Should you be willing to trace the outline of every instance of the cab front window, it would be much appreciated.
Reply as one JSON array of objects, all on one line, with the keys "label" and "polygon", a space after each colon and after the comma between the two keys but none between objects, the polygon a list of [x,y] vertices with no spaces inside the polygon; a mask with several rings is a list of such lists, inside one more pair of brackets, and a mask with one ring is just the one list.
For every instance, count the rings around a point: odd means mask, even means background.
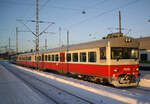
[{"label": "cab front window", "polygon": [[136,48],[120,47],[112,47],[111,50],[111,59],[138,59],[138,49]]}]

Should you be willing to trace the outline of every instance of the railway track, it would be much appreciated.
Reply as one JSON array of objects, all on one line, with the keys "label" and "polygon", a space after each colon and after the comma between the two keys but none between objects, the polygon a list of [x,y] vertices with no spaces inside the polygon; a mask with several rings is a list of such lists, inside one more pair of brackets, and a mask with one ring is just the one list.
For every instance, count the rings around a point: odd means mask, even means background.
[{"label": "railway track", "polygon": [[73,94],[70,92],[60,88],[56,86],[46,82],[40,79],[26,73],[22,71],[18,70],[14,68],[13,70],[10,68],[11,67],[4,64],[2,65],[16,76],[27,84],[31,87],[38,91],[49,99],[51,100],[56,104],[71,104],[69,103],[80,104],[82,103],[87,104],[94,104],[94,103],[88,100],[77,95]]}]

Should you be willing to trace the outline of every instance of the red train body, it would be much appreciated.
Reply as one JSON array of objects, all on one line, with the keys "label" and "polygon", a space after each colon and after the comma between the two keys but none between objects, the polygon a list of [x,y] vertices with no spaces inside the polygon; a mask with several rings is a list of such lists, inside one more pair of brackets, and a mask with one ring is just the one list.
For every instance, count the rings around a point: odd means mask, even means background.
[{"label": "red train body", "polygon": [[[43,69],[55,70],[62,73],[71,73],[83,78],[100,82],[107,82],[114,85],[115,86],[137,86],[139,81],[139,73],[138,52],[139,42],[133,38],[127,37],[123,35],[119,36],[116,33],[117,37],[109,37],[105,39],[84,43],[74,45],[66,46],[45,51],[39,53],[39,57],[34,53],[30,53],[22,54],[18,55],[16,62],[18,64],[34,67],[38,66]],[[38,63],[37,65],[37,61],[38,59]]]}]

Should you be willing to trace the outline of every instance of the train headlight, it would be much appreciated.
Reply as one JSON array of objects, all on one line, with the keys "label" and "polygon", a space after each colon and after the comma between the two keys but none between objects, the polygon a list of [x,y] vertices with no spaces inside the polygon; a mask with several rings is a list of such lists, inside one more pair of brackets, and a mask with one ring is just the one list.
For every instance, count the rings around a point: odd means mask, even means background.
[{"label": "train headlight", "polygon": [[118,72],[118,69],[115,69],[112,71],[117,72]]},{"label": "train headlight", "polygon": [[136,71],[139,71],[139,68],[136,68]]}]

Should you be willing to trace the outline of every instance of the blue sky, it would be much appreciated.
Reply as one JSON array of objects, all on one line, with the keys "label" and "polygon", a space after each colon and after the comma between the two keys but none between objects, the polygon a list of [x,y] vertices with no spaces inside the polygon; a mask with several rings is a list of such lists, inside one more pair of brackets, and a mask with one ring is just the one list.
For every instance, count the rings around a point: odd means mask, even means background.
[{"label": "blue sky", "polygon": [[[150,36],[150,22],[147,21],[150,19],[150,0],[39,0],[39,19],[45,21],[55,22],[55,24],[48,28],[47,32],[53,32],[56,34],[44,34],[40,36],[40,47],[43,48],[45,38],[49,39],[48,40],[48,48],[53,48],[59,46],[59,32],[58,30],[61,26],[61,44],[66,44],[66,35],[68,29],[70,33],[70,44],[72,44],[99,39],[105,36],[109,33],[119,31],[115,28],[118,28],[118,11],[121,10],[122,20],[122,27],[124,28],[123,33],[129,36],[136,37],[143,37]],[[0,0],[0,46],[4,46],[8,45],[8,38],[11,37],[11,42],[12,48],[15,48],[15,28],[17,27],[21,30],[28,30],[20,23],[15,19],[31,20],[35,20],[35,0]],[[34,40],[35,38],[32,33],[28,32],[19,32],[19,50],[22,51],[29,50],[35,47]],[[35,23],[25,22],[30,29],[35,32]],[[41,31],[49,24],[40,24],[40,31]],[[86,12],[85,14],[82,14],[82,10]]]}]

